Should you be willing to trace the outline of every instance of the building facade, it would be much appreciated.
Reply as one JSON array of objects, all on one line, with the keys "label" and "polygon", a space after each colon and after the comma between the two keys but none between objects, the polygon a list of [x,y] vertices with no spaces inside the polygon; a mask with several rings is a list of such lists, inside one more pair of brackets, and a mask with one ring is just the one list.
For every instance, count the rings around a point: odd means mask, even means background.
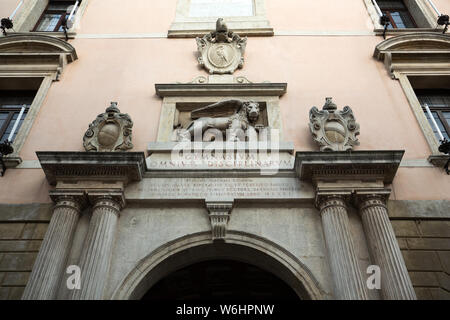
[{"label": "building facade", "polygon": [[450,136],[450,36],[445,31],[445,15],[450,13],[448,0],[338,0],[171,0],[93,0],[71,1],[37,0],[1,0],[0,7],[4,35],[0,36],[0,127],[3,166],[0,181],[0,299],[226,299],[232,297],[255,299],[450,299],[450,182],[445,142]]}]

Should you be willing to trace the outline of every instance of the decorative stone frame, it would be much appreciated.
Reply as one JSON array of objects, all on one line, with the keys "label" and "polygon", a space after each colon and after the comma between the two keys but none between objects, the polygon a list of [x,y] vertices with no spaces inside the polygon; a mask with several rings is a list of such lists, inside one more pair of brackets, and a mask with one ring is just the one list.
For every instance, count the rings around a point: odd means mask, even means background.
[{"label": "decorative stone frame", "polygon": [[229,99],[252,100],[264,105],[267,117],[267,125],[273,129],[278,129],[280,133],[280,140],[282,140],[282,125],[281,114],[279,104],[279,97],[286,92],[287,83],[230,83],[226,84],[210,83],[204,84],[156,84],[155,86],[157,95],[163,98],[160,120],[157,138],[157,142],[171,142],[176,118],[177,108],[177,104],[194,104],[207,104]]},{"label": "decorative stone frame", "polygon": [[[50,0],[29,0],[24,2],[18,11],[13,19],[14,27],[15,32],[8,31],[8,35],[18,33],[26,33],[31,32],[38,35],[44,35],[57,37],[62,39],[65,38],[64,32],[39,32],[31,31],[35,26],[48,4]],[[80,20],[84,13],[90,0],[82,0],[73,19],[74,24],[71,28],[67,30],[68,37],[71,39],[75,38],[76,32],[80,26]]]},{"label": "decorative stone frame", "polygon": [[[215,24],[218,17],[190,17],[189,12],[191,0],[177,0],[176,16],[168,32],[168,38],[184,38],[199,37],[210,31],[215,29]],[[265,4],[265,0],[253,0],[254,10],[254,16],[236,17],[222,17],[230,29],[242,36],[274,36],[273,28],[270,26],[266,16]]]},{"label": "decorative stone frame", "polygon": [[[414,33],[421,32],[431,32],[433,31],[442,33],[443,27],[436,24],[438,18],[434,11],[430,5],[427,0],[405,0],[405,4],[413,17],[415,21],[418,25],[418,28],[394,29],[388,29],[385,35],[395,35],[414,32]],[[373,4],[372,0],[363,0],[374,26],[374,32],[380,35],[384,32],[384,28],[379,22],[379,17]]]},{"label": "decorative stone frame", "polygon": [[408,78],[410,76],[432,77],[433,76],[450,76],[450,36],[436,33],[420,33],[414,34],[402,35],[388,39],[382,42],[375,47],[374,57],[379,60],[383,61],[391,77],[398,80],[409,102],[413,112],[420,126],[431,151],[428,161],[437,166],[443,166],[448,157],[438,151],[439,144],[427,119],[423,111],[420,103]]},{"label": "decorative stone frame", "polygon": [[22,160],[19,155],[22,148],[53,81],[58,81],[61,74],[65,66],[77,59],[76,49],[66,42],[54,37],[31,34],[13,34],[6,37],[0,37],[0,77],[5,78],[41,78],[43,79],[35,97],[12,145],[14,149],[13,153],[4,157],[4,161],[7,167],[14,167],[20,164]]}]

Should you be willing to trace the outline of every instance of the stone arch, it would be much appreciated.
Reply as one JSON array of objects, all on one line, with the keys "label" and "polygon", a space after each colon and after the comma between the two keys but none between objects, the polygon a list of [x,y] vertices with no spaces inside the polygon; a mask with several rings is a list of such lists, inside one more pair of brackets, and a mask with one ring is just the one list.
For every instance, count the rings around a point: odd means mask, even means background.
[{"label": "stone arch", "polygon": [[50,54],[55,53],[63,55],[67,62],[68,63],[75,61],[78,57],[75,48],[69,43],[54,37],[43,35],[36,35],[32,34],[18,35],[13,35],[15,34],[0,38],[0,53],[21,53],[22,55],[28,53],[46,53]]},{"label": "stone arch", "polygon": [[155,284],[169,274],[179,269],[197,262],[223,258],[252,264],[277,276],[291,287],[301,299],[324,299],[324,292],[308,267],[285,249],[267,239],[243,232],[229,231],[225,243],[212,243],[210,232],[205,232],[184,236],[159,247],[137,263],[135,267],[114,290],[112,298],[121,300],[130,299],[139,299]]}]

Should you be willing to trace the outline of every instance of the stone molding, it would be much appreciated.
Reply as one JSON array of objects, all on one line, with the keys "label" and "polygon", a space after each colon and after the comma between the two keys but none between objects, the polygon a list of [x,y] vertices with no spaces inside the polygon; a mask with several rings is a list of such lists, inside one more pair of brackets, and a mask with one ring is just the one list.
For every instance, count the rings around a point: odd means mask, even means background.
[{"label": "stone molding", "polygon": [[212,240],[215,241],[219,240],[224,241],[226,237],[227,230],[228,224],[233,206],[234,201],[210,201],[206,200],[205,203],[208,211],[211,224],[212,236]]},{"label": "stone molding", "polygon": [[296,152],[294,169],[301,180],[312,181],[325,180],[332,181],[337,179],[350,180],[359,180],[364,179],[379,180],[386,184],[390,184],[393,180],[405,151],[393,150],[395,151],[363,151],[341,152]]},{"label": "stone molding", "polygon": [[93,206],[93,210],[96,210],[98,208],[105,208],[109,209],[119,215],[120,211],[124,208],[126,204],[123,192],[110,192],[106,193],[92,192],[88,192],[88,196]]},{"label": "stone molding", "polygon": [[390,38],[378,44],[375,49],[373,56],[378,60],[383,61],[388,71],[393,78],[397,78],[395,72],[418,72],[426,70],[433,73],[450,70],[450,36],[444,34],[427,32],[429,33],[418,33],[402,35]]},{"label": "stone molding", "polygon": [[277,96],[281,96],[285,94],[287,90],[287,83],[246,83],[241,83],[189,83],[185,84],[181,83],[169,84],[155,84],[156,94],[160,97],[181,97],[190,96],[194,97],[199,96]]},{"label": "stone molding", "polygon": [[41,152],[36,152],[49,184],[54,185],[59,181],[121,181],[127,184],[128,182],[141,180],[146,169],[145,160],[145,156],[143,152]]}]

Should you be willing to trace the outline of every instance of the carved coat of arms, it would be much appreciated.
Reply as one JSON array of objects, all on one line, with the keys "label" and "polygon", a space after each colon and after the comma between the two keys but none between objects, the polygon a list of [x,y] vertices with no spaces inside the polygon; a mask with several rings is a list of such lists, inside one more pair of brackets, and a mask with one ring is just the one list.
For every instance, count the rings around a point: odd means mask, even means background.
[{"label": "carved coat of arms", "polygon": [[86,151],[99,151],[103,152],[108,151],[125,151],[134,147],[131,142],[132,138],[132,129],[133,123],[129,115],[121,113],[117,106],[117,102],[111,102],[111,106],[107,108],[105,112],[98,115],[96,119],[91,123],[83,138],[83,144]]},{"label": "carved coat of arms", "polygon": [[221,17],[216,22],[216,30],[207,34],[202,38],[196,38],[199,53],[198,62],[211,74],[231,74],[238,68],[242,68],[244,61],[244,55],[247,39],[246,37],[242,38],[237,34],[229,30]]},{"label": "carved coat of arms", "polygon": [[310,121],[309,125],[313,138],[319,145],[321,151],[343,151],[352,150],[355,145],[359,145],[359,140],[355,137],[360,134],[359,125],[356,121],[352,111],[350,107],[345,106],[343,110],[337,110],[337,106],[332,102],[332,98],[326,98],[326,102],[323,108],[320,112],[317,107],[312,107],[309,114]]}]

